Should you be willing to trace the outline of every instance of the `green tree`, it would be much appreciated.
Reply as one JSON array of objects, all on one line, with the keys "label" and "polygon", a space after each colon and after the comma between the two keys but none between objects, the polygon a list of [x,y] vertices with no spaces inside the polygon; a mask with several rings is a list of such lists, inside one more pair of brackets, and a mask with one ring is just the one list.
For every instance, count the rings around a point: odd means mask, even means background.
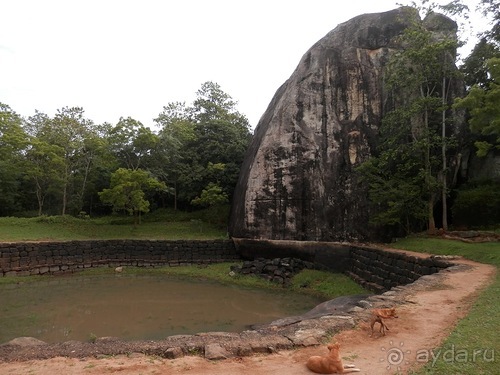
[{"label": "green tree", "polygon": [[[431,11],[421,21],[416,9],[410,8],[408,18],[413,20],[401,36],[401,49],[395,52],[388,62],[385,78],[389,96],[389,110],[382,123],[380,131],[382,135],[377,157],[360,170],[366,178],[371,180],[370,193],[376,220],[381,224],[398,224],[409,230],[410,226],[417,226],[422,217],[422,208],[418,201],[426,202],[426,218],[429,231],[435,231],[434,207],[437,200],[441,198],[443,205],[443,228],[447,230],[447,180],[448,168],[446,163],[450,149],[450,139],[454,133],[453,122],[455,114],[450,108],[453,100],[451,87],[456,86],[455,52],[457,44],[455,23]],[[432,30],[441,29],[439,37]]]},{"label": "green tree", "polygon": [[[84,117],[84,110],[79,107],[65,107],[58,110],[55,116],[51,119],[47,116],[39,113],[29,119],[28,128],[33,138],[34,149],[32,155],[32,160],[36,166],[37,174],[47,170],[47,174],[59,173],[58,183],[51,186],[53,195],[59,195],[60,205],[60,214],[65,215],[68,211],[69,203],[74,203],[78,211],[81,207],[81,198],[85,189],[88,175],[90,171],[92,155],[88,148],[92,133],[93,122]],[[75,185],[78,175],[84,175],[79,179],[80,185]],[[52,163],[52,167],[40,165],[40,163]],[[50,158],[44,157],[43,152],[50,154]],[[56,167],[61,168],[55,172],[51,169]],[[57,193],[56,186],[60,189]]]},{"label": "green tree", "polygon": [[71,207],[74,213],[80,213],[85,208],[89,214],[92,212],[92,197],[97,194],[96,186],[100,180],[104,180],[105,178],[110,176],[111,170],[116,170],[116,163],[110,152],[106,138],[102,137],[99,127],[94,127],[88,132],[79,156],[79,166],[74,172],[73,180],[74,190],[74,196]]},{"label": "green tree", "polygon": [[463,74],[465,83],[469,89],[474,86],[477,86],[482,89],[486,89],[491,82],[491,77],[488,70],[487,61],[492,58],[500,57],[500,49],[483,37],[476,45],[470,54],[470,55],[465,58],[463,63],[460,68],[460,70]]},{"label": "green tree", "polygon": [[212,182],[207,185],[207,188],[203,189],[200,196],[193,199],[192,204],[201,206],[206,207],[221,205],[227,203],[228,203],[228,195],[224,192],[220,186]]},{"label": "green tree", "polygon": [[24,120],[6,104],[0,103],[0,200],[0,215],[6,215],[11,214],[20,208],[19,203],[19,185],[22,179],[24,172],[24,153],[28,144],[28,138],[22,127]]},{"label": "green tree", "polygon": [[380,130],[380,144],[377,151],[379,156],[373,157],[361,165],[357,170],[369,187],[369,194],[373,212],[370,216],[370,223],[384,232],[383,236],[409,234],[412,230],[421,229],[427,218],[428,213],[426,200],[424,199],[426,192],[426,178],[423,167],[421,144],[412,137],[412,112],[405,108],[394,110],[386,115]]},{"label": "green tree", "polygon": [[487,140],[480,140],[475,142],[478,156],[486,156],[492,148],[500,149],[500,58],[492,58],[486,61],[488,72],[489,82],[484,88],[478,84],[473,86],[466,97],[456,101],[456,107],[468,109],[470,114],[469,124],[472,132],[485,136]]},{"label": "green tree", "polygon": [[192,163],[196,151],[188,146],[197,139],[194,125],[189,116],[190,109],[182,102],[172,102],[163,107],[163,111],[158,116],[155,120],[160,129],[158,134],[159,140],[155,155],[155,164],[152,165],[154,174],[160,178],[171,188],[166,191],[173,196],[174,202],[174,210],[178,209],[178,199],[185,200],[188,195],[187,188],[191,176],[200,176],[200,172],[195,171]]},{"label": "green tree", "polygon": [[44,113],[36,111],[34,115],[29,117],[26,121],[24,125],[26,132],[29,136],[29,144],[25,155],[26,161],[25,180],[33,184],[33,188],[36,197],[38,216],[42,215],[47,206],[46,202],[48,198],[60,192],[62,184],[61,176],[63,175],[64,162],[62,157],[63,151],[60,146],[56,144],[52,144],[50,140],[43,136],[45,129],[51,130],[51,119]]},{"label": "green tree", "polygon": [[148,128],[144,126],[141,122],[129,117],[125,118],[121,117],[118,123],[113,128],[109,129],[109,144],[112,151],[115,155],[121,166],[126,168],[135,170],[140,168],[149,169],[144,164],[145,160],[152,154],[158,142],[158,137]]},{"label": "green tree", "polygon": [[[236,102],[216,84],[211,82],[207,82],[202,85],[192,106],[187,106],[183,103],[172,103],[164,107],[163,111],[155,121],[160,127],[159,136],[166,162],[164,172],[166,182],[173,185],[176,205],[178,200],[190,204],[211,182],[217,184],[230,197],[236,184],[243,158],[251,138],[248,121],[245,117],[236,110]],[[223,169],[214,174],[213,165],[224,165]]]},{"label": "green tree", "polygon": [[500,47],[500,6],[497,0],[481,0],[478,7],[482,12],[486,19],[490,19],[491,27],[488,31],[485,32],[483,36],[491,43],[495,45],[496,47]]},{"label": "green tree", "polygon": [[29,147],[26,153],[26,178],[33,182],[38,206],[38,215],[42,216],[47,196],[54,193],[59,192],[63,183],[62,178],[64,168],[63,151],[58,145],[54,145],[36,137],[32,137],[30,143]]},{"label": "green tree", "polygon": [[120,168],[111,175],[110,189],[105,189],[98,194],[104,203],[112,205],[114,211],[124,211],[131,215],[134,215],[135,220],[135,224],[140,224],[141,213],[145,213],[149,212],[150,203],[146,198],[146,192],[165,189],[165,184],[152,177],[145,171],[141,169],[130,169]]},{"label": "green tree", "polygon": [[209,167],[209,162],[213,165],[224,164],[224,172],[218,177],[219,184],[226,193],[231,197],[239,175],[239,171],[252,136],[247,118],[236,110],[236,102],[227,94],[221,88],[218,84],[211,82],[205,82],[197,93],[197,97],[193,104],[192,117],[195,127],[197,139],[190,145],[197,150],[195,162],[205,170],[205,178],[201,181],[196,190],[199,191],[213,181]]},{"label": "green tree", "polygon": [[106,154],[106,139],[103,135],[104,126],[98,126],[84,116],[84,110],[79,107],[65,107],[57,111],[56,115],[52,118],[43,113],[37,112],[26,121],[25,128],[30,137],[30,145],[26,154],[26,158],[28,162],[27,173],[28,179],[34,182],[37,197],[39,214],[41,214],[44,206],[48,208],[50,213],[59,211],[62,215],[69,213],[76,214],[80,213],[85,205],[90,206],[90,202],[85,202],[85,198],[92,195],[88,188],[93,186],[93,180],[98,180],[99,176],[94,171],[99,164],[103,165],[111,159]]}]

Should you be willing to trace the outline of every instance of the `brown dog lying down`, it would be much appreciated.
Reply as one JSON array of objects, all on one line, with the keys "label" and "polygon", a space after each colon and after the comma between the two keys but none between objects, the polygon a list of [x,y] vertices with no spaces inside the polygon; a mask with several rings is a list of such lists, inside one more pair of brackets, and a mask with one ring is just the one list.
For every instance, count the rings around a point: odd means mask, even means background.
[{"label": "brown dog lying down", "polygon": [[385,323],[384,323],[383,319],[398,318],[397,314],[396,313],[395,308],[388,308],[384,309],[373,309],[372,312],[372,316],[370,325],[371,327],[371,333],[370,337],[373,335],[374,331],[374,326],[376,322],[380,323],[380,327],[379,332],[383,335],[385,336],[385,331],[389,329]]},{"label": "brown dog lying down", "polygon": [[352,372],[358,372],[362,370],[355,368],[354,369],[354,365],[343,365],[340,355],[339,350],[340,346],[337,342],[333,344],[329,344],[327,347],[329,351],[329,355],[325,356],[311,356],[308,360],[306,364],[307,368],[312,371],[316,373],[323,374],[336,374],[334,373],[342,374]]}]

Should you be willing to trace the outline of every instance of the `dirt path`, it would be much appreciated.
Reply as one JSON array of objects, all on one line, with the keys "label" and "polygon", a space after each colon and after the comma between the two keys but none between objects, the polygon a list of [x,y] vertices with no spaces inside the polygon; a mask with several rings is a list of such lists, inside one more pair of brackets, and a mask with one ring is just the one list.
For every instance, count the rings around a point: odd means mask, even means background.
[{"label": "dirt path", "polygon": [[[374,336],[370,339],[366,322],[360,323],[356,329],[339,333],[332,339],[342,344],[341,352],[345,363],[353,363],[362,370],[359,374],[377,375],[382,374],[407,373],[409,368],[417,366],[416,353],[421,358],[438,346],[449,334],[458,320],[466,315],[479,291],[490,283],[496,271],[495,267],[463,260],[456,262],[470,266],[467,270],[446,273],[439,286],[415,292],[406,303],[398,309],[399,319],[388,321],[390,330],[385,337]],[[312,347],[290,351],[283,351],[277,354],[247,357],[217,361],[211,361],[198,357],[187,357],[171,360],[150,357],[137,354],[99,359],[91,358],[82,359],[56,358],[46,360],[9,363],[0,363],[0,373],[4,375],[26,375],[80,374],[91,375],[104,374],[145,375],[149,374],[222,375],[246,374],[250,375],[288,375],[311,374],[304,364],[310,355],[324,355],[327,351],[325,347]]]}]

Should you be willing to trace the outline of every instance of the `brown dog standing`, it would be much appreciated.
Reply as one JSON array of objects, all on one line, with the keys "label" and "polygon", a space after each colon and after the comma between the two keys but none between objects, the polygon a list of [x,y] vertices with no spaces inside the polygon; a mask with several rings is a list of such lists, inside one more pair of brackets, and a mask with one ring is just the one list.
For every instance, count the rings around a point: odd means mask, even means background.
[{"label": "brown dog standing", "polygon": [[334,373],[342,374],[352,372],[358,372],[362,370],[355,368],[354,369],[354,365],[343,365],[339,352],[340,346],[337,342],[333,344],[329,344],[327,347],[329,351],[329,355],[325,356],[311,356],[308,360],[306,364],[307,368],[312,371],[316,373],[323,374],[336,374]]},{"label": "brown dog standing", "polygon": [[398,318],[397,314],[396,313],[395,308],[388,308],[384,309],[373,309],[372,312],[372,316],[370,325],[371,327],[371,333],[370,337],[373,336],[375,323],[380,323],[380,327],[379,332],[383,335],[385,336],[385,331],[389,329],[385,323],[384,323],[383,319]]}]

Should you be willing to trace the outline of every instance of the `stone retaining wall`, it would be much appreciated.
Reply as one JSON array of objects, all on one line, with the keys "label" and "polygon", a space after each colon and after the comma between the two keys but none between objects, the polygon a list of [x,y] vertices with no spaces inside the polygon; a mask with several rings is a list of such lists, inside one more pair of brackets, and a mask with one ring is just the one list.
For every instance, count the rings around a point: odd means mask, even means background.
[{"label": "stone retaining wall", "polygon": [[204,264],[236,261],[240,259],[231,240],[194,241],[182,240],[174,241],[158,240],[93,240],[89,241],[0,243],[0,276],[20,276],[46,274],[54,274],[78,269],[95,267],[104,265],[113,266],[174,266],[192,264]]},{"label": "stone retaining wall", "polygon": [[[254,260],[259,258],[278,259],[285,257],[296,258],[312,264],[313,268],[348,274],[354,280],[367,289],[378,293],[386,291],[395,286],[410,284],[422,276],[432,274],[450,266],[451,264],[436,257],[423,254],[419,256],[411,256],[396,250],[391,250],[346,243],[302,241],[242,239],[233,239],[239,254],[246,260]],[[261,274],[257,269],[254,274]]]},{"label": "stone retaining wall", "polygon": [[[53,274],[106,265],[115,267],[122,266],[173,266],[261,259],[296,259],[306,262],[308,267],[346,273],[357,282],[368,289],[377,292],[383,292],[395,286],[409,284],[424,275],[430,275],[450,266],[450,263],[431,256],[418,257],[395,251],[348,244],[317,242],[250,240],[226,240],[197,241],[181,240],[176,241],[158,240],[99,240],[85,241],[0,243],[0,276],[17,276]],[[249,273],[263,274],[262,270],[252,264]],[[273,270],[273,277],[276,276],[274,267],[266,267]],[[289,269],[279,270],[287,273]]]},{"label": "stone retaining wall", "polygon": [[420,278],[421,276],[434,274],[445,268],[450,267],[452,264],[434,256],[425,256],[419,257],[400,252],[373,248],[352,246],[350,251],[351,265],[350,269],[346,273],[354,280],[367,289],[377,292],[383,292],[397,286],[409,284]]}]

